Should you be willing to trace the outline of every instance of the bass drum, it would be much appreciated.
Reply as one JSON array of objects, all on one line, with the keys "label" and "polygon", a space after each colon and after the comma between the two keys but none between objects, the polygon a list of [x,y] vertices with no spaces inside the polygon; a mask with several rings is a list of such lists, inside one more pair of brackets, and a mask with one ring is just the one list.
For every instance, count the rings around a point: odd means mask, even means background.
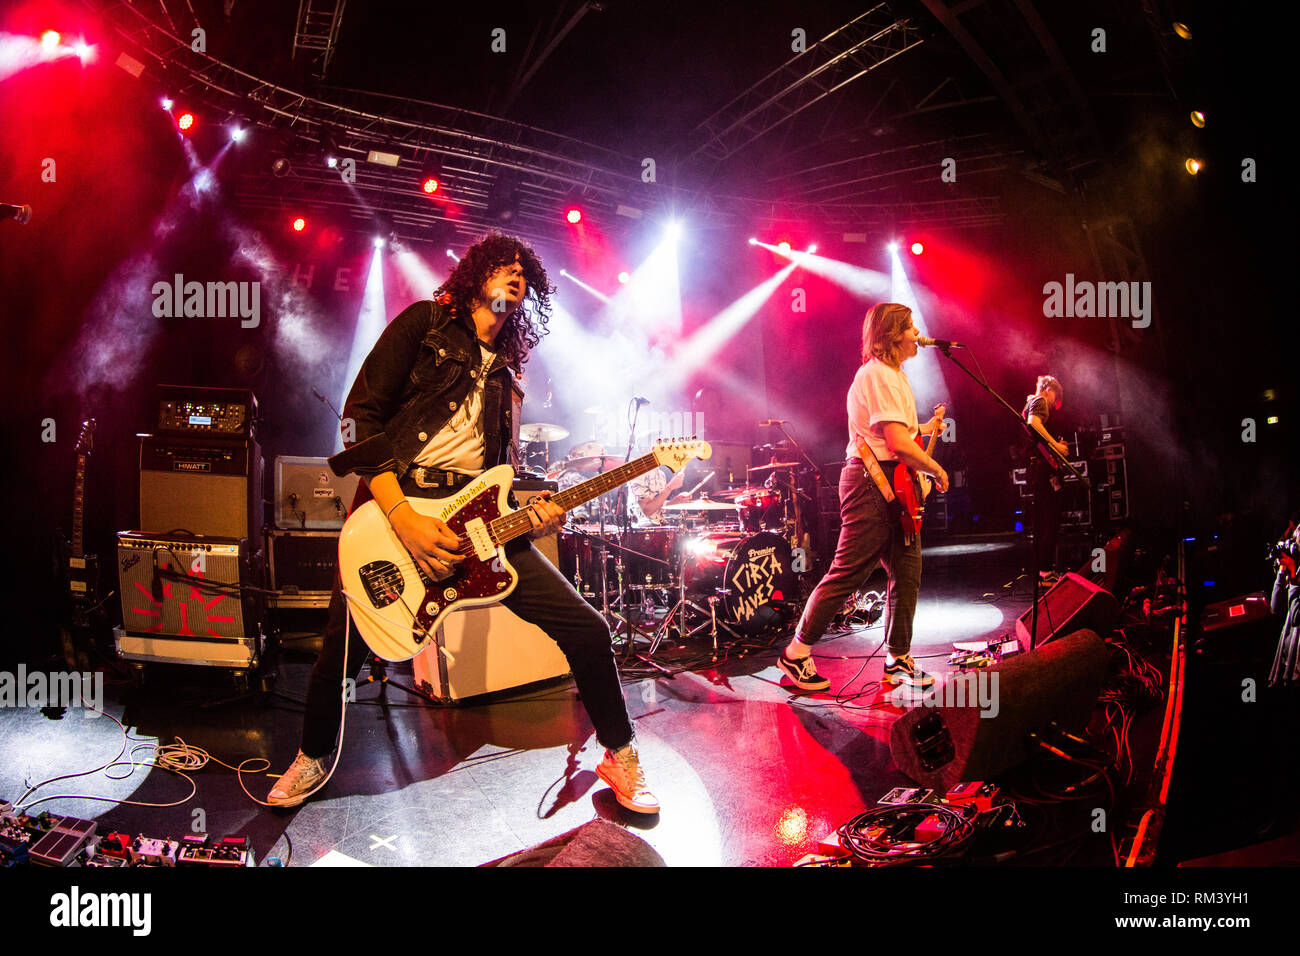
[{"label": "bass drum", "polygon": [[753,633],[770,627],[781,627],[789,624],[798,599],[798,579],[792,567],[792,556],[789,544],[783,537],[769,531],[747,536],[733,532],[720,532],[701,536],[689,543],[684,575],[687,590],[700,597],[709,597],[718,589],[724,589],[721,606],[727,622],[740,630]]}]

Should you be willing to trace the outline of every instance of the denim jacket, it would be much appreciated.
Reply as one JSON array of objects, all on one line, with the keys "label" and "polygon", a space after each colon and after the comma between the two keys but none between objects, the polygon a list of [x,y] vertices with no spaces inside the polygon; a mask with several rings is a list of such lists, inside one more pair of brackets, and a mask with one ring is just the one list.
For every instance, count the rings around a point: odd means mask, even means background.
[{"label": "denim jacket", "polygon": [[[390,322],[363,363],[345,402],[343,417],[344,450],[328,460],[337,476],[353,472],[366,477],[392,470],[401,480],[429,439],[444,427],[467,396],[482,361],[475,330],[470,320],[455,315],[447,304],[426,300],[412,304]],[[486,381],[483,408],[485,469],[508,461],[512,423],[511,396],[512,374],[499,352]],[[354,423],[355,432],[349,437],[349,422]]]}]

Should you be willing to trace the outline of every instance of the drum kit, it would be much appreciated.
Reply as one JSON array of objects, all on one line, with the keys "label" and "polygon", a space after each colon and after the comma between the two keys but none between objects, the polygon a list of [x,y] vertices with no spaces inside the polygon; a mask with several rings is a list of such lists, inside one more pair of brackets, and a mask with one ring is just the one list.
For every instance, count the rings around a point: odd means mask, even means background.
[{"label": "drum kit", "polygon": [[[799,461],[773,461],[746,469],[745,484],[696,494],[718,471],[697,482],[688,501],[672,494],[650,523],[632,524],[627,485],[571,511],[559,541],[560,569],[578,592],[606,616],[616,637],[624,633],[629,657],[637,635],[650,640],[647,662],[669,636],[680,644],[707,634],[716,656],[719,639],[747,640],[792,626],[810,588],[806,513],[813,499],[799,489],[811,468]],[[541,423],[521,426],[520,438],[542,446],[530,448],[528,461],[564,489],[624,463],[624,456],[607,454],[606,448],[595,440],[574,445],[563,459],[551,459],[551,444],[569,436],[562,426]]]}]

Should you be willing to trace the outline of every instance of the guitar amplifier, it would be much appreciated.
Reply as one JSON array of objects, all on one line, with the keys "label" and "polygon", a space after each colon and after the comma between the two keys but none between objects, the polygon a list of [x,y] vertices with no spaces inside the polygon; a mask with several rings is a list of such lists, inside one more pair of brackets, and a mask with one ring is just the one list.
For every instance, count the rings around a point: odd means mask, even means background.
[{"label": "guitar amplifier", "polygon": [[268,604],[276,608],[328,608],[338,563],[338,531],[297,531],[266,529],[268,564],[271,590],[277,592],[269,597]]},{"label": "guitar amplifier", "polygon": [[274,483],[274,521],[276,528],[296,531],[341,529],[356,494],[360,479],[357,475],[335,476],[324,457],[276,456],[275,460]]},{"label": "guitar amplifier", "polygon": [[139,474],[140,528],[161,535],[182,529],[195,535],[210,535],[237,539],[255,536],[263,523],[262,481],[263,463],[259,445],[255,441],[226,439],[215,437],[192,438],[141,436]]},{"label": "guitar amplifier", "polygon": [[115,632],[118,655],[124,659],[240,668],[255,667],[260,657],[262,640],[259,602],[244,586],[255,581],[246,540],[148,535],[137,532],[118,532],[117,558],[123,626]]}]

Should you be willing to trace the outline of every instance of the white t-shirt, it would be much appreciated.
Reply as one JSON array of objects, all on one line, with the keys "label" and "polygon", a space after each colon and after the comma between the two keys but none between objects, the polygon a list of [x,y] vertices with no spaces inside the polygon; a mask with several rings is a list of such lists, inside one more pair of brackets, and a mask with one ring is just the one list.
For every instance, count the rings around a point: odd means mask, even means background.
[{"label": "white t-shirt", "polygon": [[486,379],[496,355],[480,343],[482,362],[469,393],[445,426],[430,439],[413,461],[414,465],[456,472],[476,476],[483,471],[485,446],[482,414]]},{"label": "white t-shirt", "polygon": [[847,396],[848,427],[849,439],[846,451],[846,458],[858,458],[857,437],[862,436],[876,457],[882,461],[895,459],[889,452],[883,436],[884,423],[893,421],[903,424],[913,439],[920,433],[914,396],[906,374],[899,368],[894,368],[874,357],[857,370]]},{"label": "white t-shirt", "polygon": [[662,524],[665,518],[662,509],[654,516],[647,516],[641,509],[640,502],[642,498],[653,497],[661,493],[668,483],[660,466],[632,480],[629,484],[628,508],[631,519],[636,525],[653,524]]}]

